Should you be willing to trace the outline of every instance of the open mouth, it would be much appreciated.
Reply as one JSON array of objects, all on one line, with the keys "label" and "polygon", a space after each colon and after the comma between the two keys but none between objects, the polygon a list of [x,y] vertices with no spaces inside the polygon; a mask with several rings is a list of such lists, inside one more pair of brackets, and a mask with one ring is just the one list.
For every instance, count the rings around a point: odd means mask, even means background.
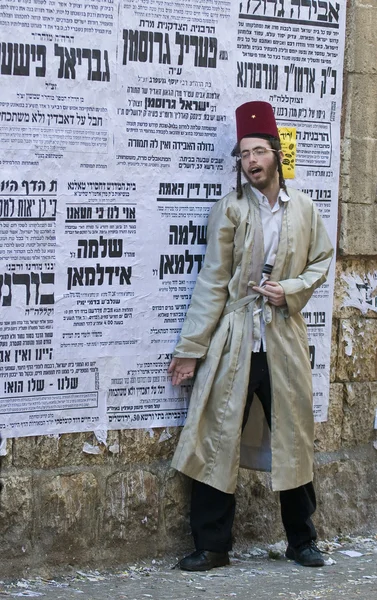
[{"label": "open mouth", "polygon": [[252,175],[255,175],[262,172],[262,169],[260,168],[252,168],[254,169],[250,169],[249,173]]}]

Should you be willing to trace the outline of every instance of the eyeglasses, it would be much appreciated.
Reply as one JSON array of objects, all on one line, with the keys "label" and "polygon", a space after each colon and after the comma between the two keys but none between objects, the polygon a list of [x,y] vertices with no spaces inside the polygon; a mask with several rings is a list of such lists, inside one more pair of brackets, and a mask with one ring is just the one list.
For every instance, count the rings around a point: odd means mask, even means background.
[{"label": "eyeglasses", "polygon": [[251,150],[245,150],[240,153],[239,156],[242,160],[246,160],[250,159],[250,155],[252,154],[254,158],[260,158],[264,156],[269,152],[271,151],[276,153],[276,149],[261,147],[257,147]]}]

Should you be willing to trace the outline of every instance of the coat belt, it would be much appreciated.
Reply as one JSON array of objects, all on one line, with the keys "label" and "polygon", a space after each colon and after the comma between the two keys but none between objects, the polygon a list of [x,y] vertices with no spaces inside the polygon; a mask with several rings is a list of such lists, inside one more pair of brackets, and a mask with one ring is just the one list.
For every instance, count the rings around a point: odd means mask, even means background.
[{"label": "coat belt", "polygon": [[265,297],[257,293],[250,294],[226,306],[222,314],[224,316],[241,308],[249,305],[253,302],[255,303],[252,315],[253,319],[253,339],[256,341],[261,338],[260,317],[260,313],[262,312],[264,321],[267,324],[271,323],[272,319],[272,313],[271,306],[265,301]]}]

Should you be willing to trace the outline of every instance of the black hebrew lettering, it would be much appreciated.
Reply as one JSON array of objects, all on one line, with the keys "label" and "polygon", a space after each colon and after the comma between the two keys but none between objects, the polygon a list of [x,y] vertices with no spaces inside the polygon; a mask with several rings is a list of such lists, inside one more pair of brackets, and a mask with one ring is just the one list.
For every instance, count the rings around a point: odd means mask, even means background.
[{"label": "black hebrew lettering", "polygon": [[[76,79],[76,66],[84,65],[84,60],[87,61],[87,79],[93,81],[110,81],[110,72],[108,55],[108,51],[104,50],[102,55],[101,50],[97,49],[79,48],[69,48],[61,46],[55,43],[54,50],[56,56],[60,58],[60,63],[58,73],[58,78],[71,79]],[[102,70],[102,63],[104,66]]]},{"label": "black hebrew lettering", "polygon": [[129,222],[136,222],[136,208],[132,206],[95,206],[94,209],[90,206],[68,206],[66,210],[66,221],[75,222],[92,221],[96,219],[101,220]]},{"label": "black hebrew lettering", "polygon": [[32,358],[32,353],[30,348],[28,349],[15,349],[15,361],[16,363],[23,362],[31,362]]},{"label": "black hebrew lettering", "polygon": [[45,77],[46,71],[46,46],[41,45],[6,42],[2,42],[0,48],[1,61],[0,74],[3,75],[26,76],[31,76],[30,68],[31,62],[36,63],[35,70],[36,77]]},{"label": "black hebrew lettering", "polygon": [[172,110],[176,108],[176,100],[167,98],[150,97],[146,97],[144,100],[145,106],[145,110],[153,108],[154,109],[165,109]]},{"label": "black hebrew lettering", "polygon": [[331,190],[313,189],[302,189],[303,192],[311,197],[313,200],[318,201],[318,200],[330,202],[331,200]]},{"label": "black hebrew lettering", "polygon": [[[46,186],[46,182],[42,180],[38,180],[34,179],[28,181],[24,179],[20,185],[15,179],[7,180],[3,179],[0,183],[0,192],[6,192],[10,194],[19,191],[24,192],[26,196],[30,193],[34,194],[38,192],[43,192],[52,193],[56,192],[57,188],[57,184],[56,180],[50,181],[49,187]],[[18,113],[14,113],[15,115]]]},{"label": "black hebrew lettering", "polygon": [[11,361],[11,351],[9,350],[0,350],[0,363],[12,362]]},{"label": "black hebrew lettering", "polygon": [[304,311],[303,315],[306,321],[308,328],[311,327],[325,327],[326,323],[326,313],[323,311]]},{"label": "black hebrew lettering", "polygon": [[[335,2],[335,6],[330,2],[318,0],[318,8],[323,10],[323,13],[318,13],[318,20],[325,22],[339,22],[339,14],[340,4]],[[313,6],[315,6],[315,1],[313,0],[312,1]]]},{"label": "black hebrew lettering", "polygon": [[136,184],[133,182],[115,182],[93,181],[72,181],[68,183],[68,190],[80,192],[91,191],[102,191],[107,192],[130,191],[128,190],[136,191]]},{"label": "black hebrew lettering", "polygon": [[13,122],[22,123],[22,122],[26,123],[30,122],[30,114],[27,112],[17,112],[4,111],[0,112],[0,120],[6,122]]},{"label": "black hebrew lettering", "polygon": [[190,52],[191,47],[195,48],[194,62],[194,66],[209,68],[216,68],[217,64],[217,38],[213,37],[207,37],[192,35],[183,35],[176,31],[176,36],[175,43],[180,46],[180,53],[178,59],[178,65],[183,65],[184,59],[184,55]]},{"label": "black hebrew lettering", "polygon": [[4,390],[5,394],[23,393],[23,381],[21,380],[17,381],[17,380],[12,381],[6,380],[4,383]]},{"label": "black hebrew lettering", "polygon": [[309,345],[309,358],[310,356],[311,369],[314,369],[315,363],[315,346],[313,345]]},{"label": "black hebrew lettering", "polygon": [[204,261],[204,255],[198,254],[193,255],[187,249],[184,254],[166,255],[160,255],[159,279],[163,279],[165,275],[172,274],[176,275],[186,273],[191,274],[196,263],[198,273],[199,272]]},{"label": "black hebrew lettering", "polygon": [[298,92],[315,93],[315,80],[316,72],[315,68],[303,67],[296,66],[294,63],[283,67],[286,75],[286,92],[290,89],[293,91]]},{"label": "black hebrew lettering", "polygon": [[190,220],[188,225],[171,225],[169,229],[169,245],[182,245],[195,244],[202,245],[206,243],[207,226],[201,225],[194,225],[192,221]]},{"label": "black hebrew lettering", "polygon": [[209,102],[193,100],[188,100],[180,98],[179,99],[180,105],[180,109],[183,110],[191,110],[206,111],[209,106],[210,106]]},{"label": "black hebrew lettering", "polygon": [[159,188],[159,195],[173,196],[175,195],[179,196],[183,196],[184,192],[184,183],[160,183]]},{"label": "black hebrew lettering", "polygon": [[44,383],[45,383],[43,379],[37,379],[31,378],[33,379],[28,380],[28,392],[32,392],[36,391],[40,392],[44,390]]},{"label": "black hebrew lettering", "polygon": [[82,239],[78,240],[78,249],[77,254],[78,258],[97,258],[101,255],[101,258],[110,257],[112,258],[117,257],[121,257],[123,253],[123,239],[107,239],[100,235],[99,240],[95,239]]},{"label": "black hebrew lettering", "polygon": [[308,141],[306,140],[314,141],[329,142],[329,133],[325,132],[321,132],[311,131],[304,130],[303,132],[301,131],[297,131],[296,134],[298,140],[299,140]]},{"label": "black hebrew lettering", "polygon": [[280,20],[297,20],[334,24],[338,25],[340,5],[338,2],[333,3],[325,0],[244,0],[240,2],[240,17],[259,18],[263,17],[270,18],[274,17]]},{"label": "black hebrew lettering", "polygon": [[41,361],[46,359],[51,360],[53,359],[53,349],[51,348],[35,348],[35,360],[37,361]]},{"label": "black hebrew lettering", "polygon": [[133,30],[123,29],[123,36],[124,43],[123,52],[123,66],[130,62],[146,62],[153,63],[155,48],[157,45],[158,59],[159,64],[171,64],[170,42],[168,33],[163,34],[160,32]]},{"label": "black hebrew lettering", "polygon": [[278,86],[278,75],[279,77],[278,65],[276,65],[261,63],[243,62],[237,61],[237,87],[245,88],[268,89],[277,90]]},{"label": "black hebrew lettering", "polygon": [[26,306],[30,305],[31,300],[33,300],[33,304],[46,305],[54,304],[54,293],[44,294],[39,293],[42,285],[54,285],[54,273],[50,272],[45,272],[37,273],[33,272],[29,273],[15,273],[11,273],[0,274],[0,299],[2,302],[2,306],[12,306],[12,286],[25,286],[25,292]]},{"label": "black hebrew lettering", "polygon": [[66,220],[69,221],[78,222],[92,219],[92,206],[82,206],[76,207],[72,206],[68,206],[66,212]]},{"label": "black hebrew lettering", "polygon": [[321,99],[327,92],[327,86],[328,80],[333,80],[329,82],[330,90],[330,95],[336,95],[337,71],[330,67],[326,69],[322,69],[321,76],[322,74],[321,91]]},{"label": "black hebrew lettering", "polygon": [[66,377],[59,377],[57,381],[58,385],[58,390],[62,390],[77,389],[78,387],[78,377],[70,377],[64,376]]},{"label": "black hebrew lettering", "polygon": [[97,263],[95,267],[67,267],[67,273],[68,277],[67,284],[67,289],[70,290],[74,287],[78,286],[81,287],[92,286],[113,285],[113,281],[114,277],[118,278],[119,285],[131,285],[132,267],[116,266],[108,266],[104,267]]}]

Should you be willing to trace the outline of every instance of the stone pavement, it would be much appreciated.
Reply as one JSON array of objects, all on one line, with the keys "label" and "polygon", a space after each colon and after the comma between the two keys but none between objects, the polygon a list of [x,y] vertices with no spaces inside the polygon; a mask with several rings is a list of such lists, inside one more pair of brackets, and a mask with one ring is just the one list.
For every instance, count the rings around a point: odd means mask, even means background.
[{"label": "stone pavement", "polygon": [[159,560],[155,559],[111,570],[72,569],[69,573],[54,577],[51,573],[17,580],[0,582],[0,598],[39,597],[45,600],[69,600],[73,599],[94,600],[189,600],[193,599],[214,600],[245,600],[249,599],[302,600],[377,600],[377,535],[366,538],[349,538],[320,544],[322,549],[327,549],[326,566],[322,568],[304,568],[284,558],[282,554],[285,544],[281,542],[263,549],[252,547],[246,551],[233,553],[230,566],[202,573],[190,573],[171,568],[177,558]]}]

